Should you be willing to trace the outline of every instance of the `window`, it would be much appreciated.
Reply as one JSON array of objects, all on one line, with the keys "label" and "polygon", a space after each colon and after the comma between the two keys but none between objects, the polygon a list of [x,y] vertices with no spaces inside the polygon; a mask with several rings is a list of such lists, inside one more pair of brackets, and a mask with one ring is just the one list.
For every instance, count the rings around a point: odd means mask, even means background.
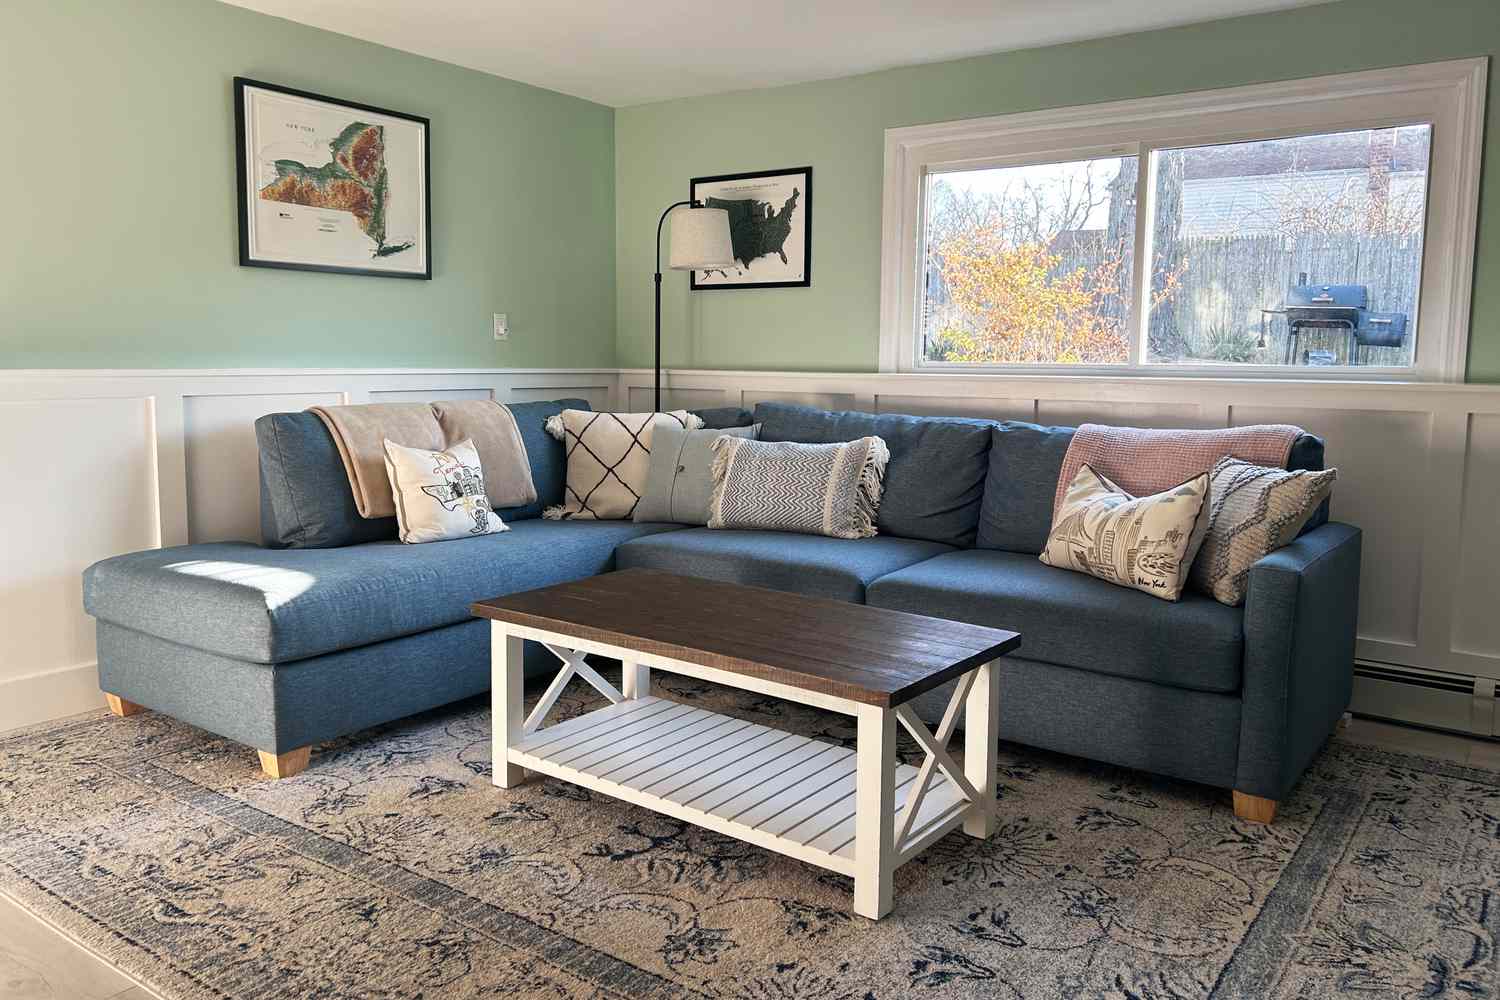
[{"label": "window", "polygon": [[1249,375],[1462,380],[1466,350],[1485,68],[1482,60],[888,131],[882,302],[882,370]]}]

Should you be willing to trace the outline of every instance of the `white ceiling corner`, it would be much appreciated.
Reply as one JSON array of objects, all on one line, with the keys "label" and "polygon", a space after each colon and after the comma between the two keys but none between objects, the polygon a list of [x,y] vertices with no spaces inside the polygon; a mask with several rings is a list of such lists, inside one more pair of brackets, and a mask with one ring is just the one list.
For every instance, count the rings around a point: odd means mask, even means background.
[{"label": "white ceiling corner", "polygon": [[1328,0],[925,0],[900,3],[889,0],[771,0],[748,4],[707,5],[679,0],[550,0],[224,0],[235,5],[615,107],[845,76],[888,68],[1133,32],[1318,3]]}]

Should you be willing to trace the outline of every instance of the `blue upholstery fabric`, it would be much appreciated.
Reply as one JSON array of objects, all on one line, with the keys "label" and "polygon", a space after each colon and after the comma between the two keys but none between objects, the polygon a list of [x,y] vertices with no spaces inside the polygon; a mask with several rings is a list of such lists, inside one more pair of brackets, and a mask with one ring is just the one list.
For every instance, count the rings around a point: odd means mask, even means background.
[{"label": "blue upholstery fabric", "polygon": [[755,421],[762,425],[760,440],[811,443],[836,443],[871,435],[884,439],[890,453],[877,521],[880,533],[964,547],[974,545],[987,472],[992,421],[955,418],[826,411],[802,406],[762,402],[755,407]]},{"label": "blue upholstery fabric", "polygon": [[952,549],[939,543],[886,536],[852,540],[781,532],[695,528],[628,541],[617,550],[618,569],[643,567],[692,576],[861,603],[871,580]]},{"label": "blue upholstery fabric", "polygon": [[[1323,439],[1304,432],[1295,439],[1289,454],[1286,469],[1291,470],[1321,471],[1325,466],[1325,448]],[[1325,499],[1299,533],[1304,535],[1329,521],[1331,497]]]},{"label": "blue upholstery fabric", "polygon": [[540,517],[544,508],[561,504],[566,480],[566,459],[564,445],[545,431],[545,420],[565,409],[591,410],[591,404],[585,399],[567,398],[551,401],[507,404],[516,420],[527,454],[538,499],[527,505],[497,510],[505,523]]},{"label": "blue upholstery fabric", "polygon": [[1261,559],[1250,571],[1245,609],[1246,650],[1238,774],[1235,789],[1275,800],[1283,798],[1346,710],[1351,696],[1362,542],[1360,530],[1347,524],[1328,523]]},{"label": "blue upholstery fabric", "polygon": [[278,753],[330,739],[488,691],[490,676],[490,637],[488,621],[472,619],[463,623],[284,664],[254,663],[179,644],[101,621],[97,627],[101,689],[258,749]]},{"label": "blue upholstery fabric", "polygon": [[[999,733],[1004,740],[1221,787],[1235,787],[1241,711],[1239,695],[1196,691],[1034,661],[1025,657],[1025,639],[1019,653],[1000,659]],[[919,697],[913,704],[918,715],[936,725],[952,691],[951,684]]]},{"label": "blue upholstery fabric", "polygon": [[382,542],[337,549],[266,549],[243,543],[214,543],[145,551],[103,560],[84,574],[84,607],[98,619],[230,657],[264,663],[281,663],[464,621],[476,600],[599,574],[613,568],[618,543],[678,526],[627,522],[552,522],[535,519],[516,522],[507,533],[416,545]]},{"label": "blue upholstery fabric", "polygon": [[270,548],[329,548],[397,538],[396,517],[365,519],[358,513],[342,459],[330,433],[320,417],[306,411],[294,413],[272,413],[255,420],[259,459],[262,543]]},{"label": "blue upholstery fabric", "polygon": [[1044,426],[1016,421],[1004,421],[994,426],[976,547],[1037,555],[1044,547],[1051,525],[1056,486],[1065,455],[1077,428]]},{"label": "blue upholstery fabric", "polygon": [[731,406],[690,410],[704,421],[702,429],[720,429],[751,426],[754,422],[753,414],[744,408]]},{"label": "blue upholstery fabric", "polygon": [[877,579],[868,589],[866,602],[874,605],[1018,631],[1022,636],[1022,654],[1028,659],[1199,691],[1234,692],[1240,689],[1244,641],[1241,612],[1200,594],[1188,594],[1175,604],[1082,574],[1044,565],[1031,555],[970,549],[944,555]]}]

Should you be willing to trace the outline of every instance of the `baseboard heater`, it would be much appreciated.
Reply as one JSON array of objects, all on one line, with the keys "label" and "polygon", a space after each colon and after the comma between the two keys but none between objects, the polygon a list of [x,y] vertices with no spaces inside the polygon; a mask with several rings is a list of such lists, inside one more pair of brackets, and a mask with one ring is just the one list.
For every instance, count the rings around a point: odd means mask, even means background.
[{"label": "baseboard heater", "polygon": [[1469,735],[1497,737],[1496,683],[1493,679],[1373,661],[1356,660],[1351,710],[1358,715],[1420,725]]}]

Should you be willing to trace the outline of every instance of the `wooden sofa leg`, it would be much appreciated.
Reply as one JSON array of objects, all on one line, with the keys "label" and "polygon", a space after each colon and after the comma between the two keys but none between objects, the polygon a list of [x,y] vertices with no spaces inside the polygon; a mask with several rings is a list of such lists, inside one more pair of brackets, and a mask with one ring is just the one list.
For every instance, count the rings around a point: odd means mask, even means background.
[{"label": "wooden sofa leg", "polygon": [[127,717],[145,711],[144,707],[115,695],[106,692],[105,696],[108,707],[112,714],[119,717]]},{"label": "wooden sofa leg", "polygon": [[308,767],[311,747],[303,747],[280,754],[258,751],[262,769],[267,776],[274,779],[293,777]]},{"label": "wooden sofa leg", "polygon": [[1268,824],[1273,822],[1278,804],[1277,801],[1236,791],[1233,791],[1233,806],[1236,817],[1242,820]]}]

